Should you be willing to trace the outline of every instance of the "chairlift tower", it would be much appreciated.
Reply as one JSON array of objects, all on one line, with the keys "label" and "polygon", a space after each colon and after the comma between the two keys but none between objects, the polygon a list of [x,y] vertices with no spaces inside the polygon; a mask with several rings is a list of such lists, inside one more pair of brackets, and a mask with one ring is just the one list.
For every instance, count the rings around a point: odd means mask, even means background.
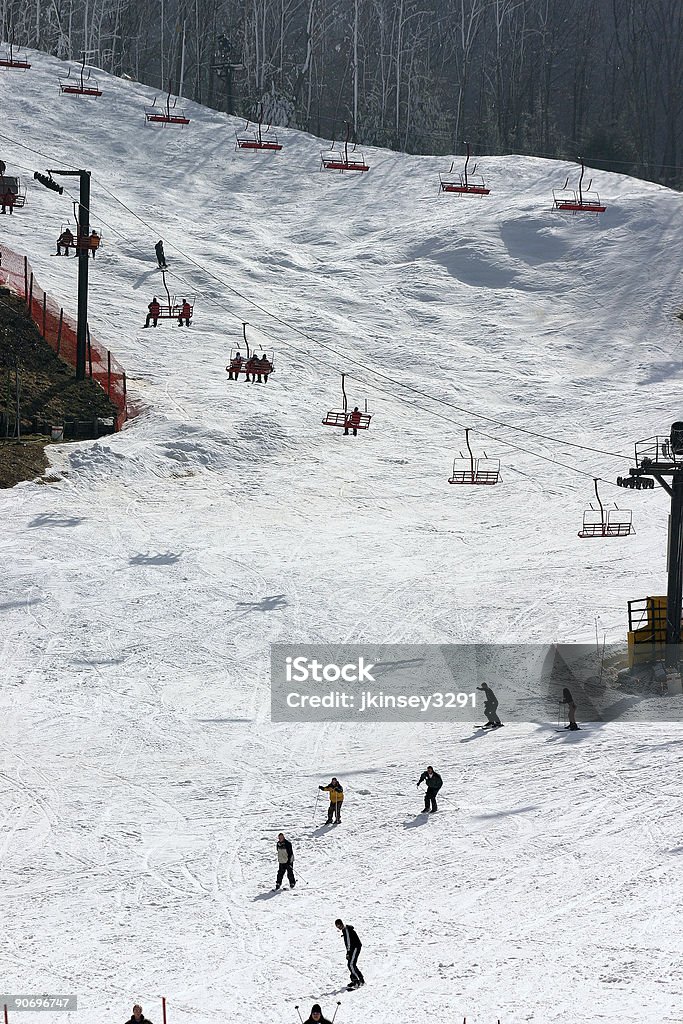
[{"label": "chairlift tower", "polygon": [[91,172],[86,170],[66,170],[48,169],[47,177],[35,171],[34,178],[46,187],[62,195],[64,189],[53,180],[53,175],[78,177],[80,185],[76,242],[76,251],[78,259],[78,303],[76,369],[76,381],[84,380],[86,376],[86,365],[88,322],[88,277],[90,249],[81,242],[90,236],[90,184]]},{"label": "chairlift tower", "polygon": [[671,500],[668,546],[668,578],[666,608],[666,658],[669,665],[679,660],[678,646],[681,642],[681,624],[683,589],[683,422],[679,421],[672,424],[669,437],[656,436],[635,443],[635,466],[630,469],[628,477],[617,477],[618,486],[640,489],[650,489],[654,487],[653,479],[667,492]]}]

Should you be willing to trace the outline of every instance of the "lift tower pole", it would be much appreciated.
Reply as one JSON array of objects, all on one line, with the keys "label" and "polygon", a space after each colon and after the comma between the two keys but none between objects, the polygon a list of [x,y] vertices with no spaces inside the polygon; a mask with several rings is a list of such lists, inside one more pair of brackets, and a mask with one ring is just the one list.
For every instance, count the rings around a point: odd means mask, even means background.
[{"label": "lift tower pole", "polygon": [[86,375],[86,364],[88,321],[88,290],[89,250],[88,241],[90,234],[89,218],[90,202],[90,171],[82,170],[66,170],[48,169],[49,178],[36,172],[33,177],[47,187],[62,194],[63,189],[53,181],[52,175],[79,177],[80,185],[76,238],[76,251],[78,258],[78,303],[76,369],[76,381],[84,380]]},{"label": "lift tower pole", "polygon": [[669,437],[655,437],[636,443],[636,465],[629,470],[629,477],[616,479],[619,486],[641,489],[654,486],[653,479],[669,494],[671,501],[668,548],[668,574],[666,627],[667,663],[674,664],[679,660],[679,647],[681,640],[681,627],[683,592],[683,422],[678,421],[672,424]]}]

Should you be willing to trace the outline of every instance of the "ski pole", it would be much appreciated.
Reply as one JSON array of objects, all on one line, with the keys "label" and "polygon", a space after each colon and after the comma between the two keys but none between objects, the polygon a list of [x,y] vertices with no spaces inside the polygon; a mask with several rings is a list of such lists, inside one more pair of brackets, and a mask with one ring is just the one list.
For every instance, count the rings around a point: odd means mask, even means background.
[{"label": "ski pole", "polygon": [[337,1000],[337,1003],[333,1016],[331,1024],[334,1024],[335,1019],[340,1006],[341,1006],[341,1002]]},{"label": "ski pole", "polygon": [[314,813],[314,823],[315,823],[317,812],[318,801],[319,801],[320,790],[318,790],[316,798]]},{"label": "ski pole", "polygon": [[303,1024],[303,1020],[300,1013],[298,1005],[295,1005],[295,1008],[297,1012],[301,1024]]}]

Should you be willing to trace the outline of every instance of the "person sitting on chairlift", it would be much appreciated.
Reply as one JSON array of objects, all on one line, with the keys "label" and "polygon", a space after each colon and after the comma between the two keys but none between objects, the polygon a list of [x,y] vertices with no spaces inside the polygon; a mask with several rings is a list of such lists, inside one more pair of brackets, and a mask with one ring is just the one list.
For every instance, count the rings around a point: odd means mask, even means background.
[{"label": "person sitting on chairlift", "polygon": [[61,250],[64,247],[64,255],[69,256],[69,250],[71,247],[75,247],[75,240],[73,234],[68,227],[59,235],[57,242],[57,255],[62,255]]},{"label": "person sitting on chairlift", "polygon": [[183,322],[188,328],[190,325],[190,320],[192,313],[192,308],[185,298],[183,299],[178,322],[179,326],[183,326]]},{"label": "person sitting on chairlift", "polygon": [[354,407],[354,409],[346,421],[345,426],[344,434],[349,435],[349,427],[351,427],[353,431],[353,436],[357,436],[357,429],[361,419],[361,414],[357,407]]},{"label": "person sitting on chairlift", "polygon": [[264,382],[267,383],[269,374],[272,372],[272,365],[268,358],[266,353],[264,352],[260,361],[260,368],[262,375],[263,373]]},{"label": "person sitting on chairlift", "polygon": [[[256,357],[252,355],[247,360],[244,366],[245,372],[245,382],[256,382],[256,365],[257,361]],[[253,375],[253,381],[251,380]]]},{"label": "person sitting on chairlift", "polygon": [[161,308],[157,298],[155,296],[148,306],[148,312],[144,326],[147,329],[150,325],[150,320],[152,320],[154,327],[157,327],[157,322],[161,312]]},{"label": "person sitting on chairlift", "polygon": [[227,368],[229,375],[229,380],[239,380],[239,373],[242,367],[243,359],[239,350],[231,361],[229,366]]},{"label": "person sitting on chairlift", "polygon": [[101,239],[98,233],[93,230],[89,237],[89,248],[92,253],[93,258],[95,258],[96,252],[100,244]]},{"label": "person sitting on chairlift", "polygon": [[7,188],[3,195],[1,200],[2,204],[2,208],[0,212],[4,215],[7,211],[7,207],[9,210],[9,214],[12,215],[16,199],[15,195],[11,189]]}]

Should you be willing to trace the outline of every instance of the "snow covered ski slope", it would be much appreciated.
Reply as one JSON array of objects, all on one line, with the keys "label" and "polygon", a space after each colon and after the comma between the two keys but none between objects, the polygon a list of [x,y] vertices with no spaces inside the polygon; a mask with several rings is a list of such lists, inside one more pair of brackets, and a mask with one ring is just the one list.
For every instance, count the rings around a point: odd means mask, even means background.
[{"label": "snow covered ski slope", "polygon": [[[417,1024],[434,1015],[473,1022],[669,1024],[683,1020],[681,952],[681,728],[670,724],[590,725],[570,737],[540,723],[475,732],[470,725],[275,725],[269,719],[269,648],[274,641],[446,643],[591,640],[599,615],[610,639],[625,635],[627,599],[664,592],[667,506],[662,492],[605,492],[634,511],[635,537],[586,542],[576,537],[595,475],[611,481],[629,466],[633,443],[681,419],[681,196],[656,185],[613,174],[593,174],[607,212],[599,218],[553,214],[551,196],[576,165],[523,157],[478,157],[489,197],[439,196],[439,175],[451,161],[363,148],[371,171],[353,176],[319,172],[320,153],[330,142],[282,129],[280,154],[234,152],[236,119],[186,103],[190,124],[182,130],[144,125],[153,90],[98,73],[100,99],[59,95],[59,61],[32,51],[29,73],[0,73],[0,157],[29,184],[26,208],[0,220],[0,241],[28,255],[42,286],[75,311],[76,261],[51,257],[72,202],[30,182],[33,170],[72,167],[92,170],[92,221],[105,240],[91,267],[91,329],[125,366],[137,415],[114,438],[52,449],[54,483],[29,483],[0,494],[2,664],[0,802],[1,975],[5,992],[78,992],[78,1019],[123,1020],[135,1000],[159,1024],[159,995],[169,997],[170,1024],[259,1018],[294,1023],[294,1003],[320,1002],[327,1017],[341,998],[338,1024],[376,1020]],[[162,238],[177,299],[196,297],[193,325],[142,330],[148,302],[162,291],[153,245]],[[277,365],[267,386],[228,382],[225,367],[246,322]],[[476,449],[502,461],[502,482],[493,488],[457,488],[446,483],[468,426]],[[368,397],[372,427],[355,438],[321,426],[325,412],[339,407],[342,371],[353,407]],[[339,996],[348,979],[336,917],[358,929],[365,988]],[[279,831],[294,843],[299,885],[272,895]],[[335,774],[345,786],[344,823],[328,830],[315,792]],[[415,782],[428,763],[444,776],[438,814],[425,818]]]}]

